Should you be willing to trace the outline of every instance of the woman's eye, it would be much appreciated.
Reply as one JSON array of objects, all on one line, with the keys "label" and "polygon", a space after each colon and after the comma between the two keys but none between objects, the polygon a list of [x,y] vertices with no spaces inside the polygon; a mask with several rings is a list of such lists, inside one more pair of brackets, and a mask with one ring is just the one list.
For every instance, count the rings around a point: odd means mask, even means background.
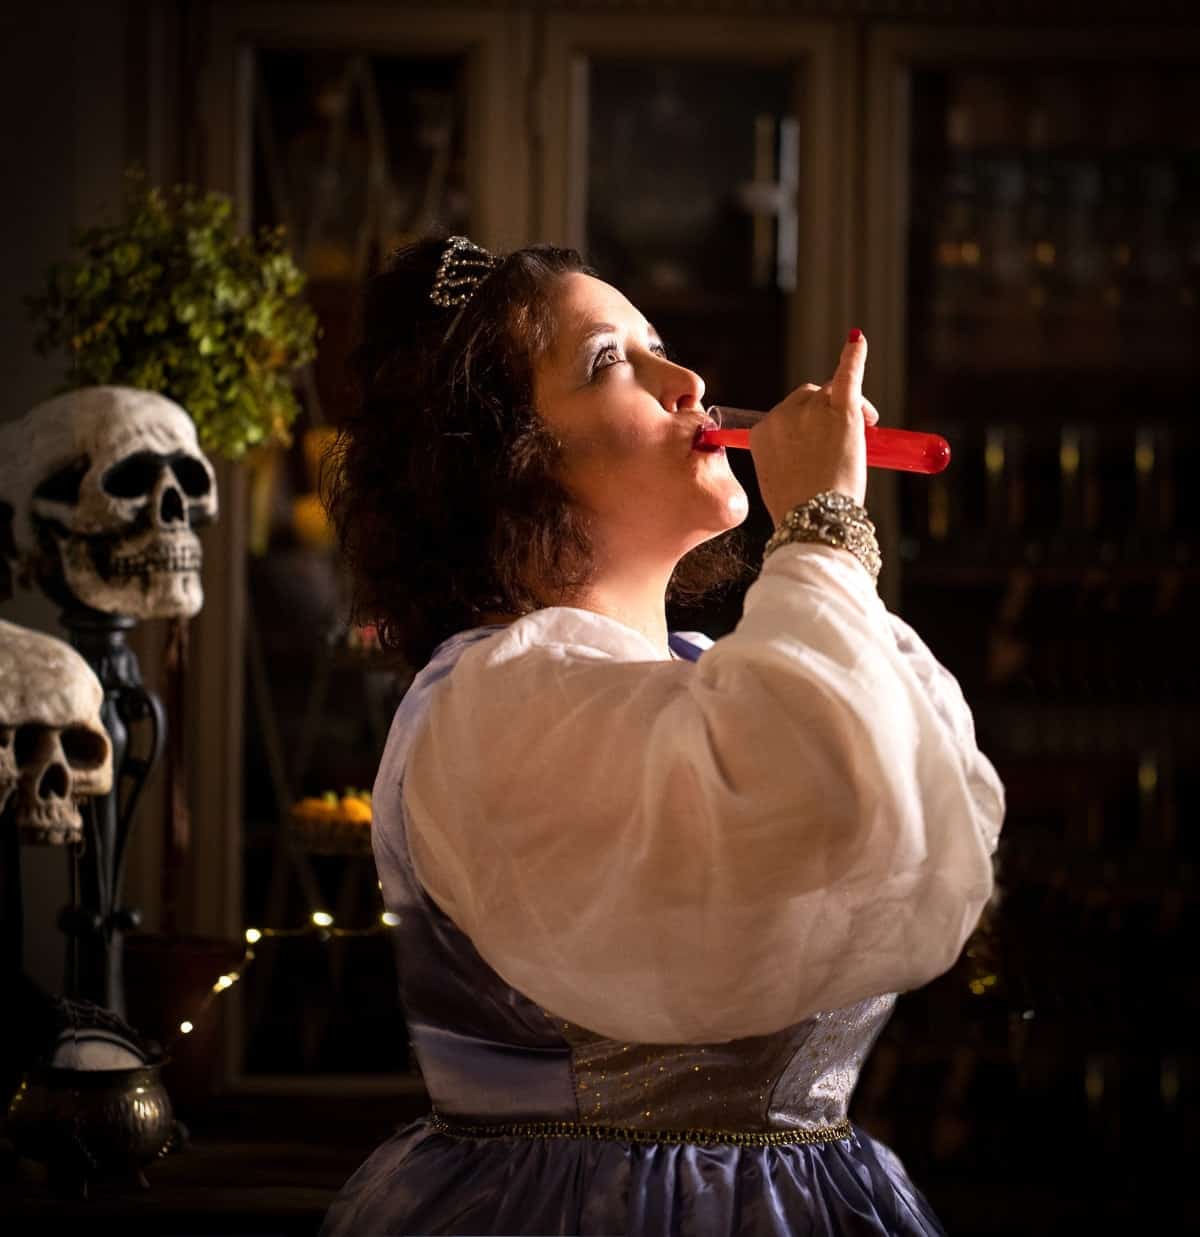
[{"label": "woman's eye", "polygon": [[[596,355],[593,362],[591,371],[593,375],[597,374],[601,371],[621,362],[625,359],[616,344],[604,345]],[[649,351],[654,354],[666,358],[667,354],[665,346],[660,343],[650,344]]]},{"label": "woman's eye", "polygon": [[593,374],[618,362],[622,359],[616,345],[605,345],[596,355],[593,365]]}]

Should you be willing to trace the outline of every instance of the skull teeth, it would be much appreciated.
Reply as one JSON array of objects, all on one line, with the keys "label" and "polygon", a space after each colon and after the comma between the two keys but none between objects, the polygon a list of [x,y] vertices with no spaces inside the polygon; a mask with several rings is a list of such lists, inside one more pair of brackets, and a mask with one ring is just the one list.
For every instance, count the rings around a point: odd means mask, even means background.
[{"label": "skull teeth", "polygon": [[178,573],[200,571],[202,556],[193,549],[183,549],[178,551],[153,551],[138,555],[115,559],[112,564],[111,575],[115,577],[125,577],[146,574],[152,572],[167,572]]}]

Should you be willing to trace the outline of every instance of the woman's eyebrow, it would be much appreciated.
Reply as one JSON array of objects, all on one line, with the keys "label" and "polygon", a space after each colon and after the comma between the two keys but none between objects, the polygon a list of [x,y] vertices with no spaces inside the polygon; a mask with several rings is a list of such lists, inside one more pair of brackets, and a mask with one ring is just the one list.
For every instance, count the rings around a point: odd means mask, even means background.
[{"label": "woman's eyebrow", "polygon": [[615,334],[618,330],[612,323],[591,323],[584,332],[579,341],[579,345],[581,348],[589,343],[598,336],[606,334]]}]

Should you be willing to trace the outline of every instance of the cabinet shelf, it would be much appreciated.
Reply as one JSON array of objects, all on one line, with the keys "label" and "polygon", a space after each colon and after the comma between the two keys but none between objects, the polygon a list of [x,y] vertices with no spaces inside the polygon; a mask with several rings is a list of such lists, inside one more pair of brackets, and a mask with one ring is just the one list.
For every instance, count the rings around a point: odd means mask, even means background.
[{"label": "cabinet shelf", "polygon": [[1200,755],[1200,704],[1193,701],[1177,703],[1158,702],[1148,705],[1040,702],[1036,704],[977,699],[972,703],[977,726],[1005,756],[1036,757],[1051,763],[1066,757],[1118,756],[1136,758],[1149,749],[1172,754],[1176,759]]},{"label": "cabinet shelf", "polygon": [[[1134,309],[1109,309],[1100,304],[1084,302],[1034,310],[1027,305],[1004,303],[978,305],[967,301],[941,300],[913,305],[913,319],[918,328],[917,342],[926,346],[940,368],[973,375],[986,368],[1016,368],[1037,372],[1084,369],[1090,375],[1127,373],[1131,365],[1152,363],[1168,374],[1196,374],[1198,366],[1192,350],[1179,347],[1180,340],[1194,337],[1200,327],[1200,315],[1184,296],[1167,294]],[[921,331],[933,332],[927,339]]]},{"label": "cabinet shelf", "polygon": [[[1100,907],[1158,904],[1168,888],[1178,895],[1190,896],[1196,891],[1196,864],[1179,861],[1172,851],[1129,848],[1119,857],[1100,858],[1062,840],[1032,837],[1027,831],[1019,840],[1010,840],[1003,850],[1003,881],[1058,888],[1068,900],[1080,890],[1097,891],[1090,904]],[[1106,851],[1115,852],[1115,848],[1105,847]]]}]

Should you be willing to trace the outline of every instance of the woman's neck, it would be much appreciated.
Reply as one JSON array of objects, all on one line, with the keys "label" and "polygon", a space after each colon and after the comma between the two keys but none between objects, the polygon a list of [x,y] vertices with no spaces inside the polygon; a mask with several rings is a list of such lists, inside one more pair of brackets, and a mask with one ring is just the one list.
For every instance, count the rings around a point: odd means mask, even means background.
[{"label": "woman's neck", "polygon": [[[544,597],[544,604],[567,606],[591,611],[614,620],[640,633],[665,657],[671,656],[666,615],[666,592],[675,563],[666,566],[656,562],[650,566],[624,555],[617,563],[594,561],[588,582],[557,598]],[[515,621],[520,615],[489,612],[480,616],[482,622],[503,624]]]},{"label": "woman's neck", "polygon": [[602,570],[593,575],[592,579],[568,604],[600,614],[619,622],[641,633],[665,656],[670,655],[665,600],[666,588],[671,574],[631,569],[626,571]]}]

